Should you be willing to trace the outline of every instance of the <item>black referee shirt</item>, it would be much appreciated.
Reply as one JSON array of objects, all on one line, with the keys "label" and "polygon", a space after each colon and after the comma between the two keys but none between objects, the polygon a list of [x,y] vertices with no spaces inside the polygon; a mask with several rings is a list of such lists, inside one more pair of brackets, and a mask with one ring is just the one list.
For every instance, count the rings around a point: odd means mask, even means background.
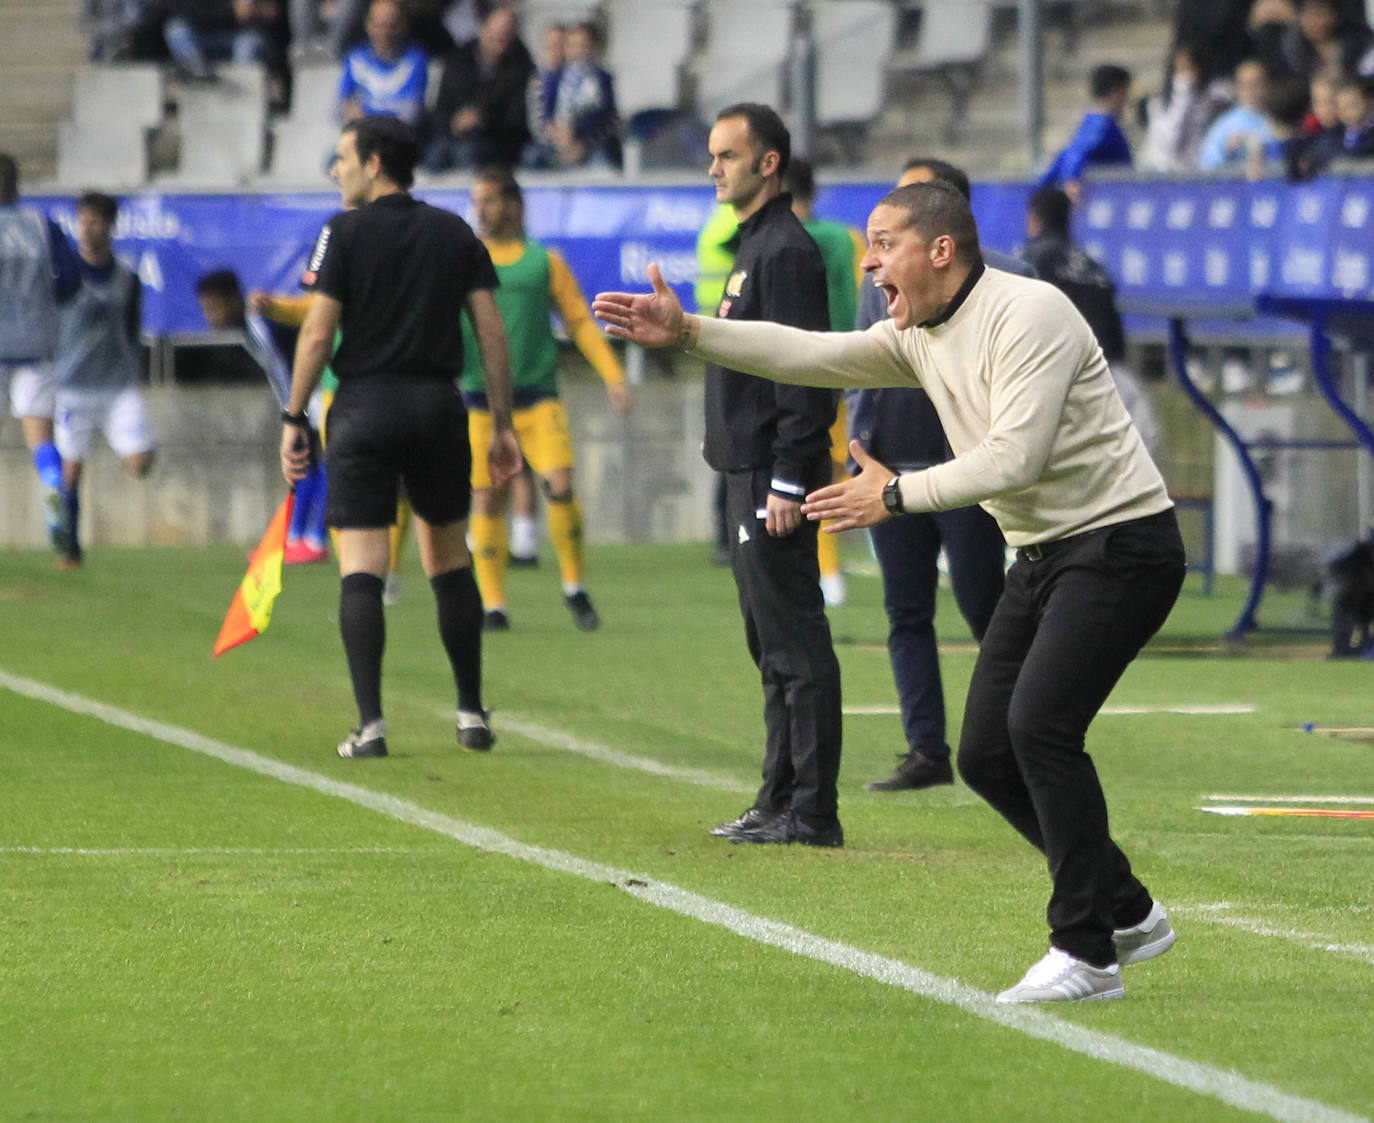
[{"label": "black referee shirt", "polygon": [[[714,364],[707,364],[705,386],[705,459],[717,471],[770,469],[775,480],[809,489],[830,481],[829,430],[836,417],[837,395],[833,390],[783,385]],[[783,192],[769,201],[740,225],[740,245],[717,313],[721,319],[770,321],[811,330],[829,330],[830,323],[824,262],[815,243],[791,211],[791,196]]]},{"label": "black referee shirt", "polygon": [[407,193],[392,193],[359,208],[337,214],[322,229],[302,284],[342,303],[341,342],[330,365],[340,380],[395,374],[457,379],[463,365],[461,313],[471,292],[500,286],[487,249],[461,217],[417,200]]}]

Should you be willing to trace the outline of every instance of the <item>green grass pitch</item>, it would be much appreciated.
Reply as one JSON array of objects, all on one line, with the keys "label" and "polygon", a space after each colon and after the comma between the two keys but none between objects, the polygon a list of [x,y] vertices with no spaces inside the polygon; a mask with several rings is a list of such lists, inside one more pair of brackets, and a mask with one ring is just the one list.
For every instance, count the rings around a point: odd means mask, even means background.
[{"label": "green grass pitch", "polygon": [[[337,577],[324,566],[289,569],[269,633],[212,663],[209,649],[244,565],[242,550],[93,550],[84,570],[59,574],[43,552],[0,553],[0,1120],[1095,1120],[1350,1119],[1374,1115],[1374,820],[1207,815],[1208,795],[1342,796],[1374,809],[1374,737],[1321,735],[1374,725],[1374,663],[1326,661],[1300,595],[1269,594],[1259,616],[1270,629],[1238,648],[1219,643],[1245,592],[1229,580],[1209,599],[1191,579],[1171,621],[1113,693],[1114,708],[1254,707],[1243,712],[1102,714],[1089,734],[1120,843],[1174,917],[1180,943],[1163,959],[1125,969],[1126,1000],[1050,1009],[1048,1022],[1089,1043],[1083,1050],[654,904],[606,880],[489,850],[328,792],[340,782],[535,849],[673,885],[750,919],[768,919],[986,993],[1011,984],[1045,949],[1043,861],[962,785],[921,793],[865,793],[903,747],[894,713],[847,716],[840,802],[849,845],[839,852],[732,846],[705,831],[749,804],[762,754],[761,698],[727,572],[708,565],[704,546],[595,548],[589,586],[606,623],[597,634],[574,631],[553,565],[509,574],[512,631],[485,642],[486,687],[499,740],[491,755],[462,753],[453,742],[451,684],[434,628],[432,596],[412,559],[400,604],[389,610],[385,690],[391,759],[343,762],[332,748],[355,719],[335,621]],[[893,703],[878,579],[855,575],[849,604],[831,611],[848,706],[876,709]],[[974,652],[964,625],[947,599],[938,617],[953,741]],[[270,769],[252,771],[172,742],[186,734],[252,753]],[[133,728],[72,707],[73,695],[137,718]],[[1120,1064],[1120,1048],[1153,1048],[1158,1063]],[[1176,1078],[1193,1065],[1217,1081],[1212,1093]]]}]

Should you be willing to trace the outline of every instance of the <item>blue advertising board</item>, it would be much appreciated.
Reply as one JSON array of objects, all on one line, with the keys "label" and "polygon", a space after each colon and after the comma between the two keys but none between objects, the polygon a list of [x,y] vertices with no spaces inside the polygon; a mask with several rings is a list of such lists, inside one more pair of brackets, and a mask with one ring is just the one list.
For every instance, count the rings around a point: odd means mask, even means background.
[{"label": "blue advertising board", "polygon": [[[1258,294],[1374,300],[1374,179],[1333,176],[1301,185],[1268,181],[1124,179],[1089,182],[1077,214],[1076,236],[1117,278],[1119,296],[1130,306],[1197,316],[1250,316]],[[138,272],[145,286],[144,327],[153,336],[195,331],[205,327],[193,292],[198,278],[212,269],[233,268],[246,290],[294,291],[321,224],[338,208],[336,193],[244,194],[181,194],[145,192],[123,198],[115,251]],[[689,302],[696,273],[695,237],[715,204],[710,184],[653,186],[528,186],[525,190],[528,233],[563,252],[585,292],[646,286],[648,263],[657,261],[667,281]],[[984,245],[1011,252],[1023,241],[1027,183],[976,184],[973,203]],[[882,183],[847,183],[823,187],[817,201],[817,213],[863,228],[869,211],[888,187]],[[464,215],[469,207],[465,189],[418,189],[424,199]],[[71,234],[73,199],[32,196],[25,201],[46,210]]]}]

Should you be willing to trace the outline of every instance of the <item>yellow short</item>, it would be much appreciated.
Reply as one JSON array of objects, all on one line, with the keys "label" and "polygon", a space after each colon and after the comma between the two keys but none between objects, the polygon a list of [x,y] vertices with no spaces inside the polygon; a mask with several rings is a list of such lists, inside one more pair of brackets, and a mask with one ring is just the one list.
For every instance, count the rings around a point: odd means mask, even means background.
[{"label": "yellow short", "polygon": [[841,466],[845,465],[848,459],[847,408],[844,399],[840,398],[838,403],[836,419],[830,430],[832,462]]},{"label": "yellow short", "polygon": [[[560,400],[551,397],[528,407],[514,410],[513,423],[522,454],[536,475],[546,476],[557,470],[572,468],[574,461],[567,416]],[[486,455],[494,433],[490,411],[472,409],[469,413],[469,432],[473,463],[471,484],[474,489],[484,489],[492,486]]]}]

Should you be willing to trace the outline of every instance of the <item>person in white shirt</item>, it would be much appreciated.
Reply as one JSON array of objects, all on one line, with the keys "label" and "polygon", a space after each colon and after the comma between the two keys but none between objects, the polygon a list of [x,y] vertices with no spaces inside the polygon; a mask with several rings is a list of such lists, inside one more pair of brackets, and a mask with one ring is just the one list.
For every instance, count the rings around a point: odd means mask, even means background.
[{"label": "person in white shirt", "polygon": [[1176,937],[1168,919],[1109,835],[1104,793],[1084,744],[1087,728],[1126,667],[1166,618],[1181,587],[1186,564],[1174,512],[1161,477],[1124,408],[1092,330],[1064,294],[1045,282],[984,268],[973,214],[960,192],[937,182],[900,187],[883,198],[870,216],[864,270],[886,294],[890,318],[860,333],[810,332],[766,322],[717,321],[687,315],[652,265],[653,293],[602,293],[592,307],[612,335],[649,347],[676,346],[708,360],[782,382],[829,387],[923,386],[937,410],[955,457],[924,470],[895,474],[850,443],[860,474],[809,494],[802,510],[808,519],[836,519],[835,531],[870,526],[900,512],[942,510],[978,501],[997,521],[1018,555],[981,646],[967,701],[957,765],[964,780],[1049,859],[1051,950],[997,1000],[1027,1002],[1121,997],[1120,966],[1166,952]]}]

